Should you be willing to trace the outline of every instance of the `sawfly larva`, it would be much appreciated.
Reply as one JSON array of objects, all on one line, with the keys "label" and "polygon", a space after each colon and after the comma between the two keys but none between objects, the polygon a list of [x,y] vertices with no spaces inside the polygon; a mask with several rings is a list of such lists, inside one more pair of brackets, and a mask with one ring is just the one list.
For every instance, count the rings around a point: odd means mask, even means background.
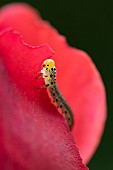
[{"label": "sawfly larva", "polygon": [[73,114],[73,113],[69,105],[62,95],[58,88],[56,81],[56,69],[54,60],[50,59],[45,59],[47,60],[44,60],[42,67],[44,68],[41,70],[42,76],[44,79],[45,83],[45,87],[47,87],[53,99],[53,103],[54,101],[57,105],[57,108],[60,108],[62,113],[64,114],[65,118],[70,130],[72,129],[74,123]]}]

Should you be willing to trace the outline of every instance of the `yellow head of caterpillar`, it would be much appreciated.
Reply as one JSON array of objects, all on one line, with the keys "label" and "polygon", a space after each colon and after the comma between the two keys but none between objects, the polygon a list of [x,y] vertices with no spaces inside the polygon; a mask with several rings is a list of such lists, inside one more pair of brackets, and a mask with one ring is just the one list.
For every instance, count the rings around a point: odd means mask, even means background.
[{"label": "yellow head of caterpillar", "polygon": [[54,67],[55,65],[55,64],[54,60],[50,59],[45,59],[47,60],[44,60],[43,64],[43,68],[49,68],[50,69]]}]

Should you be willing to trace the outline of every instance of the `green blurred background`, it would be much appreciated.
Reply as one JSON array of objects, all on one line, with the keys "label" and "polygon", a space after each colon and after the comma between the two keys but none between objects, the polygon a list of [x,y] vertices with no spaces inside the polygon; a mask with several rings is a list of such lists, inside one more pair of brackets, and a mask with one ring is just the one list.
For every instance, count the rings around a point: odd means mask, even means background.
[{"label": "green blurred background", "polygon": [[[113,134],[112,130],[113,118],[112,111],[113,113],[112,94],[113,86],[112,82],[113,78],[113,72],[111,68],[113,68],[113,11],[113,1],[107,0],[97,0],[93,1],[89,0],[68,0],[70,1],[62,0],[27,0],[23,1],[18,1],[19,2],[27,2],[36,8],[40,11],[42,17],[50,22],[61,34],[65,35],[69,44],[74,47],[82,49],[88,53],[91,57],[100,72],[106,88],[107,95],[108,113],[108,117],[105,130],[100,144],[96,152],[91,160],[87,166],[92,170],[113,170]],[[6,0],[0,0],[0,6],[1,6],[10,2],[16,2],[16,1]]]}]

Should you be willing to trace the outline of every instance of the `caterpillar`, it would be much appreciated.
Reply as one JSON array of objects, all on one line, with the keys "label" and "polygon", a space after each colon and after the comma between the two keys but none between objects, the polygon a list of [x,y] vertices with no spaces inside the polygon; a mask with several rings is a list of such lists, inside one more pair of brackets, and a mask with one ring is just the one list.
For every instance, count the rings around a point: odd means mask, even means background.
[{"label": "caterpillar", "polygon": [[53,103],[54,101],[57,105],[57,108],[60,108],[65,118],[70,130],[72,130],[72,129],[74,122],[73,113],[69,105],[65,99],[62,95],[59,89],[58,90],[58,86],[56,82],[56,70],[55,61],[51,59],[48,59],[44,60],[44,61],[42,65],[43,69],[41,70],[42,76],[44,79],[45,83],[45,87],[47,87],[51,96],[52,96],[53,100]]}]

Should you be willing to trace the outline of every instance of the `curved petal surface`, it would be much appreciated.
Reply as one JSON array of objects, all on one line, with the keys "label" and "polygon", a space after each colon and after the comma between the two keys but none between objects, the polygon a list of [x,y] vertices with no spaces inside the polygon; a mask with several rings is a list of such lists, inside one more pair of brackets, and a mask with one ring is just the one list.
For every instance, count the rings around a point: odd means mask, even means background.
[{"label": "curved petal surface", "polygon": [[[14,27],[17,30],[23,35],[25,42],[29,43],[33,45],[39,45],[47,43],[55,50],[55,54],[52,58],[56,61],[57,69],[57,79],[59,87],[62,93],[65,97],[72,108],[74,112],[75,118],[75,125],[73,130],[73,134],[75,138],[77,145],[80,150],[80,153],[85,163],[90,159],[98,145],[102,135],[105,123],[106,117],[106,102],[105,91],[101,77],[97,70],[92,61],[86,53],[82,51],[68,46],[66,41],[64,37],[58,34],[58,32],[47,22],[42,20],[36,10],[25,4],[13,4],[5,7],[1,10],[0,23],[0,28],[2,29],[8,26]],[[20,88],[25,90],[22,83],[16,79],[16,73],[14,79]],[[31,81],[35,84],[34,80]]]},{"label": "curved petal surface", "polygon": [[[67,127],[62,117],[51,103],[46,90],[44,89],[37,91],[36,87],[37,83],[34,77],[34,73],[37,65],[38,70],[42,61],[42,60],[53,54],[53,51],[49,47],[45,45],[38,47],[33,47],[26,44],[20,38],[16,31],[5,31],[0,37],[0,99],[0,161],[0,169],[5,170],[38,170],[36,169],[43,170],[59,170],[87,170],[87,168],[83,165],[77,148],[76,148],[74,140]],[[38,83],[42,82],[40,79]]]}]

